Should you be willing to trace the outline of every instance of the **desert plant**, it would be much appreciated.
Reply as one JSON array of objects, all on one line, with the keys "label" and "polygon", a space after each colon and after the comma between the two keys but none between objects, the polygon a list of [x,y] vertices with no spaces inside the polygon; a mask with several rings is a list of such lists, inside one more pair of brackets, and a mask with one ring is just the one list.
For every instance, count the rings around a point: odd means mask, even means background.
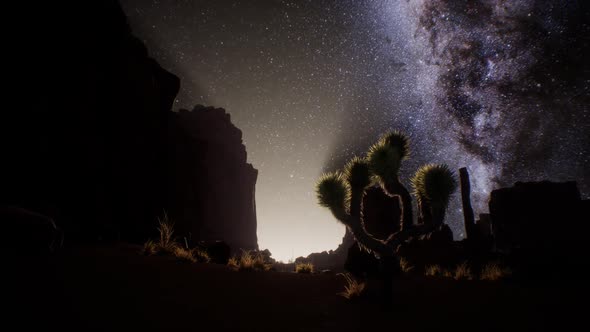
[{"label": "desert plant", "polygon": [[194,256],[197,262],[208,263],[212,260],[207,252],[207,251],[197,248],[196,248],[192,250]]},{"label": "desert plant", "polygon": [[193,251],[179,246],[176,246],[173,252],[175,257],[182,261],[188,262],[191,263],[196,263],[197,261]]},{"label": "desert plant", "polygon": [[175,253],[175,250],[178,246],[173,237],[174,231],[174,224],[169,220],[166,212],[164,212],[164,216],[160,219],[158,216],[158,221],[159,225],[158,229],[160,237],[158,245],[158,252],[173,254]]},{"label": "desert plant", "polygon": [[429,224],[436,226],[442,225],[449,202],[452,195],[457,190],[457,183],[454,172],[451,171],[447,165],[441,164],[430,164],[420,167],[411,180],[411,181],[418,203],[423,222]]},{"label": "desert plant", "polygon": [[344,176],[338,172],[323,174],[316,185],[316,192],[318,199],[320,205],[329,208],[332,213],[337,220],[344,224],[355,237],[358,243],[366,249],[370,251],[376,251],[383,255],[392,255],[393,250],[382,241],[376,239],[366,232],[362,226],[360,216],[354,216],[349,213],[350,192],[350,188]]},{"label": "desert plant", "polygon": [[350,189],[350,202],[349,211],[352,216],[360,216],[363,196],[366,187],[370,185],[371,181],[371,174],[368,162],[365,158],[354,157],[344,166],[343,177],[347,182]]},{"label": "desert plant", "polygon": [[413,211],[410,193],[402,183],[399,178],[399,171],[401,166],[401,162],[409,157],[409,140],[407,136],[398,131],[393,131],[381,137],[379,141],[370,148],[367,155],[367,159],[372,173],[376,181],[389,196],[396,197],[400,200],[401,213],[402,215],[401,221],[402,229],[413,226]]},{"label": "desert plant", "polygon": [[489,263],[484,266],[480,275],[480,279],[483,280],[495,281],[503,279],[511,275],[512,271],[508,268],[502,268],[499,264],[493,263]]},{"label": "desert plant", "polygon": [[402,257],[399,261],[400,267],[402,271],[402,272],[407,273],[411,272],[415,267],[406,259]]},{"label": "desert plant", "polygon": [[237,271],[239,268],[239,259],[236,257],[231,257],[228,261],[227,266]]},{"label": "desert plant", "polygon": [[266,261],[263,255],[260,253],[253,254],[251,251],[242,250],[242,255],[238,258],[234,257],[230,258],[227,265],[231,268],[238,271],[267,271],[272,268],[272,264]]},{"label": "desert plant", "polygon": [[141,251],[142,254],[147,255],[153,255],[157,253],[158,252],[158,248],[157,244],[153,241],[151,240],[147,240],[149,241],[145,242],[143,247]]},{"label": "desert plant", "polygon": [[344,291],[337,294],[349,299],[360,298],[364,293],[366,285],[365,282],[360,282],[354,278],[351,274],[347,273],[338,273],[345,278],[347,284]]},{"label": "desert plant", "polygon": [[443,275],[443,269],[438,265],[430,265],[425,268],[425,275],[428,276],[439,276]]},{"label": "desert plant", "polygon": [[311,263],[297,263],[295,267],[295,272],[298,273],[310,274],[314,272],[314,265]]},{"label": "desert plant", "polygon": [[[351,205],[352,187],[361,188],[363,184],[370,183],[365,180],[364,161],[368,164],[369,172],[388,194],[397,196],[401,199],[403,210],[402,224],[412,225],[412,218],[411,197],[408,191],[401,183],[398,178],[399,168],[402,160],[408,157],[409,151],[407,137],[399,132],[393,132],[382,137],[370,150],[365,161],[356,158],[350,162],[344,175],[338,171],[322,175],[316,184],[316,194],[320,205],[329,208],[336,219],[345,225],[361,246],[371,252],[376,252],[380,257],[393,256],[394,249],[409,237],[424,234],[432,230],[429,225],[412,229],[411,227],[402,227],[401,231],[392,235],[385,241],[379,240],[368,234],[362,225],[361,217],[352,211]],[[359,167],[358,173],[354,168]]]},{"label": "desert plant", "polygon": [[467,262],[463,262],[463,263],[457,266],[453,276],[455,280],[472,280],[473,278],[473,274],[472,276],[471,270],[467,264]]}]

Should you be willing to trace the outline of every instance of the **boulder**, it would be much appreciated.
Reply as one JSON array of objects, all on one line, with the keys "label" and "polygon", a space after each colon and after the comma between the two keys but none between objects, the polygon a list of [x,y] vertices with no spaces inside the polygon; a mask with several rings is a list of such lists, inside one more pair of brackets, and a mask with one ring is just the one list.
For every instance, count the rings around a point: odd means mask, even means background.
[{"label": "boulder", "polygon": [[581,198],[576,182],[543,182],[517,182],[513,187],[494,190],[491,194],[489,205],[495,247],[500,251],[510,254],[516,265],[521,265],[531,271],[550,271],[543,266],[559,264],[561,270],[565,270],[567,266],[579,265],[587,261],[588,250],[587,239],[589,229],[590,212]]}]

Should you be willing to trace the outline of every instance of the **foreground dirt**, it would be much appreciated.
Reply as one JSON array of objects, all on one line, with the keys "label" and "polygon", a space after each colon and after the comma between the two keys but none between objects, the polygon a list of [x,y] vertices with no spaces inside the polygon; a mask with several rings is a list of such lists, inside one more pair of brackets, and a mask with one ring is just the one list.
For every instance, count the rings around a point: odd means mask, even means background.
[{"label": "foreground dirt", "polygon": [[234,272],[223,266],[211,264],[186,264],[169,257],[146,257],[138,254],[139,247],[125,245],[76,249],[42,260],[22,259],[5,264],[8,281],[2,283],[7,305],[3,310],[3,326],[13,326],[5,331],[37,329],[47,331],[210,331],[368,331],[372,329],[386,329],[392,331],[426,331],[430,330],[473,331],[535,331],[570,330],[582,322],[587,290],[585,283],[580,281],[555,282],[524,285],[515,283],[461,282],[413,277],[404,277],[395,281],[395,303],[393,308],[384,308],[374,297],[358,301],[349,301],[336,294],[344,289],[342,276],[325,274],[307,275],[276,272]]}]

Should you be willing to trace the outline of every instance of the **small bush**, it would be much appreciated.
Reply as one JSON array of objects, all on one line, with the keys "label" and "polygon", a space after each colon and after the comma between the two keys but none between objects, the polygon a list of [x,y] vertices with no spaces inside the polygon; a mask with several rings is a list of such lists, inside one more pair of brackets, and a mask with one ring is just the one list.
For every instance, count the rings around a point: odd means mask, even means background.
[{"label": "small bush", "polygon": [[164,216],[162,219],[158,218],[159,225],[158,230],[160,234],[160,239],[158,245],[160,253],[161,252],[170,254],[174,254],[176,249],[178,246],[175,241],[173,237],[174,229],[174,225],[170,222],[166,213],[164,211]]},{"label": "small bush", "polygon": [[428,276],[442,276],[443,274],[443,269],[438,265],[430,265],[425,268],[425,275]]},{"label": "small bush", "polygon": [[508,268],[503,268],[499,265],[495,263],[491,263],[484,266],[481,273],[480,278],[482,280],[486,280],[495,281],[503,279],[511,275],[512,271]]},{"label": "small bush", "polygon": [[364,293],[366,285],[366,282],[359,282],[353,277],[348,273],[338,273],[345,278],[347,284],[344,291],[337,294],[350,300],[361,297]]},{"label": "small bush", "polygon": [[196,263],[197,261],[193,250],[186,249],[182,247],[178,246],[176,246],[174,250],[174,256],[180,260],[183,261],[192,263]]},{"label": "small bush", "polygon": [[310,274],[314,272],[314,265],[311,263],[297,263],[295,267],[295,272],[297,273],[301,273]]},{"label": "small bush", "polygon": [[402,272],[407,273],[412,272],[410,271],[414,270],[414,266],[412,266],[410,262],[404,258],[400,258],[400,267],[402,271]]},{"label": "small bush", "polygon": [[442,275],[446,278],[454,278],[454,273],[451,271],[447,269],[444,269],[442,273]]},{"label": "small bush", "polygon": [[227,266],[237,271],[239,268],[239,262],[238,258],[234,257],[231,257],[228,261]]},{"label": "small bush", "polygon": [[157,244],[153,241],[152,240],[148,240],[144,245],[141,251],[142,254],[145,255],[153,255],[157,253],[158,252],[158,248]]},{"label": "small bush", "polygon": [[471,271],[466,262],[463,263],[459,265],[458,265],[455,271],[453,276],[455,280],[472,280],[473,278]]},{"label": "small bush", "polygon": [[197,261],[197,262],[208,263],[212,260],[211,259],[209,255],[205,250],[200,250],[202,249],[195,248],[194,250],[193,248],[193,253]]},{"label": "small bush", "polygon": [[230,259],[227,265],[235,270],[240,271],[267,271],[272,268],[272,264],[267,262],[264,257],[261,253],[254,254],[250,251],[243,251],[242,255],[238,258],[234,257],[230,258]]},{"label": "small bush", "polygon": [[[166,255],[171,255],[183,261],[194,263],[198,262],[202,262],[206,263],[210,262],[210,258],[207,252],[198,248],[189,249],[188,246],[184,247],[178,244],[173,237],[174,231],[174,225],[168,218],[168,217],[165,211],[163,218],[158,218],[159,228],[158,226],[159,236],[159,241],[156,242],[149,240],[145,243],[141,251],[145,255],[153,255],[157,254]],[[186,237],[185,239],[185,246],[186,244]]]}]

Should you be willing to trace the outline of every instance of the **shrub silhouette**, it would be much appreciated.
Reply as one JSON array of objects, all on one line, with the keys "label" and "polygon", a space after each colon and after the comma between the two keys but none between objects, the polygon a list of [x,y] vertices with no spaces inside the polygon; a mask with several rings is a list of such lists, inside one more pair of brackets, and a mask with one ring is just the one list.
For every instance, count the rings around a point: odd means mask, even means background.
[{"label": "shrub silhouette", "polygon": [[337,294],[350,300],[361,297],[365,292],[366,282],[360,282],[356,279],[351,274],[347,273],[340,273],[345,279],[347,284],[344,291]]},{"label": "shrub silhouette", "polygon": [[449,169],[447,165],[441,164],[429,164],[421,167],[417,171],[411,181],[420,211],[422,222],[433,225],[437,227],[442,225],[449,202],[452,195],[457,190],[457,182],[455,179],[455,174]]},{"label": "shrub silhouette", "polygon": [[311,263],[297,263],[295,267],[295,272],[297,273],[310,274],[314,272],[314,265]]},{"label": "shrub silhouette", "polygon": [[272,270],[273,264],[268,262],[267,261],[264,256],[261,252],[256,253],[252,253],[251,251],[242,250],[242,254],[239,258],[237,257],[233,257],[229,259],[227,266],[237,271],[267,271]]}]

